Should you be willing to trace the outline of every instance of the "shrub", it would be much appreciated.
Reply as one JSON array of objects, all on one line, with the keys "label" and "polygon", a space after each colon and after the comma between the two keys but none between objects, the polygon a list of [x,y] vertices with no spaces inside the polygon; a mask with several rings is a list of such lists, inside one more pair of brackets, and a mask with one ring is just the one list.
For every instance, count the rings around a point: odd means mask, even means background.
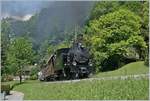
[{"label": "shrub", "polygon": [[30,77],[26,77],[28,78],[25,78],[25,80],[30,80]]},{"label": "shrub", "polygon": [[3,76],[2,74],[1,81],[4,82],[9,81],[13,81],[13,76],[12,75],[8,75],[4,74]]},{"label": "shrub", "polygon": [[6,95],[10,94],[10,90],[11,90],[10,84],[2,84],[1,87],[1,92],[4,92],[5,90],[6,94]]},{"label": "shrub", "polygon": [[13,81],[13,76],[12,75],[8,75],[7,77],[7,81]]},{"label": "shrub", "polygon": [[2,75],[1,78],[1,82],[4,82],[5,80],[5,75]]},{"label": "shrub", "polygon": [[36,75],[38,73],[38,69],[39,68],[36,67],[32,68],[30,72],[30,76]]},{"label": "shrub", "polygon": [[37,75],[32,75],[31,77],[30,75],[30,80],[36,80],[37,79]]},{"label": "shrub", "polygon": [[146,57],[144,63],[146,66],[149,66],[149,57]]}]

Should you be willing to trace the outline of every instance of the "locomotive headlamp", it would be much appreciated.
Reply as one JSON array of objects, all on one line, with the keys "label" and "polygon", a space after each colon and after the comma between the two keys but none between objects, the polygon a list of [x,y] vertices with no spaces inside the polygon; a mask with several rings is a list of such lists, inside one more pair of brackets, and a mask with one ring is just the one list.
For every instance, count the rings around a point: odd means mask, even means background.
[{"label": "locomotive headlamp", "polygon": [[83,44],[79,43],[79,47],[80,46]]},{"label": "locomotive headlamp", "polygon": [[75,66],[78,64],[74,61],[73,64]]},{"label": "locomotive headlamp", "polygon": [[89,64],[89,66],[93,66],[92,62],[91,61],[87,64]]},{"label": "locomotive headlamp", "polygon": [[83,44],[82,46],[81,44],[81,48],[84,48]]},{"label": "locomotive headlamp", "polygon": [[90,62],[89,66],[93,66],[92,62],[91,64]]}]

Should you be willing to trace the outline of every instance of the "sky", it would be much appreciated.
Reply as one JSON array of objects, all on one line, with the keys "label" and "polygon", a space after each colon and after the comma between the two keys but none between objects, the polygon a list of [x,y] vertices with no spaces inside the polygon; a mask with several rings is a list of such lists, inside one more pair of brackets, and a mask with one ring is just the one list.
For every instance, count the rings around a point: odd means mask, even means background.
[{"label": "sky", "polygon": [[53,5],[53,1],[41,1],[37,0],[36,2],[36,0],[32,1],[26,0],[20,0],[22,1],[18,0],[15,1],[11,0],[6,0],[4,1],[5,0],[1,1],[1,20],[2,18],[11,17],[20,20],[22,19],[27,20],[34,14],[39,12],[42,8],[45,8],[51,5],[52,3]]}]

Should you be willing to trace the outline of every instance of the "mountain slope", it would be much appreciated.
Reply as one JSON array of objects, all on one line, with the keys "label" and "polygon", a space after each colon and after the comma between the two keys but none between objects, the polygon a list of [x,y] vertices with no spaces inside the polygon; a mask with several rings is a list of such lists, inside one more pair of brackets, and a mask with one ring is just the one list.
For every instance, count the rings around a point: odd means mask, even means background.
[{"label": "mountain slope", "polygon": [[[55,2],[46,8],[43,8],[40,12],[33,16],[30,20],[26,21],[19,21],[11,19],[10,21],[12,29],[16,36],[21,36],[25,34],[29,34],[37,43],[40,43],[47,39],[54,37],[63,36],[67,32],[71,34],[70,32],[74,31],[75,27],[77,26],[82,27],[85,23],[89,16],[91,8],[92,8],[93,2],[87,1],[86,2],[82,1],[70,1],[64,2],[58,1],[60,2]],[[62,40],[66,39],[65,38],[64,36]]]}]

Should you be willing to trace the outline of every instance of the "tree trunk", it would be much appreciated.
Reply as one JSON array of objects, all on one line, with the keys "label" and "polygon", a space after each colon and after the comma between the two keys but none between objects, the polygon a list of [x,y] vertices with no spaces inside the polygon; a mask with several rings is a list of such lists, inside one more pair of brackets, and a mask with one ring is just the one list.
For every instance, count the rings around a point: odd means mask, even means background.
[{"label": "tree trunk", "polygon": [[22,83],[22,72],[20,70],[19,77],[20,79],[20,83]]}]

